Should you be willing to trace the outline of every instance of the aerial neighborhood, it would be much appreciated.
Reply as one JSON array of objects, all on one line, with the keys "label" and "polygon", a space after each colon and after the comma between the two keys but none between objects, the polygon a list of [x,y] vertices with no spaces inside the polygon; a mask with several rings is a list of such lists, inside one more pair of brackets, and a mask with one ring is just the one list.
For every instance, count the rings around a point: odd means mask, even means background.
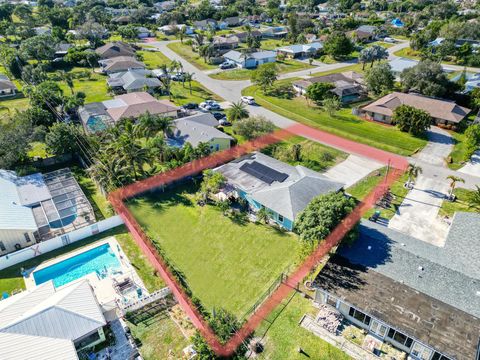
[{"label": "aerial neighborhood", "polygon": [[480,360],[480,4],[469,0],[411,1],[176,0],[172,1],[56,0],[21,1],[0,0],[0,360],[177,360],[264,359],[287,360]]}]

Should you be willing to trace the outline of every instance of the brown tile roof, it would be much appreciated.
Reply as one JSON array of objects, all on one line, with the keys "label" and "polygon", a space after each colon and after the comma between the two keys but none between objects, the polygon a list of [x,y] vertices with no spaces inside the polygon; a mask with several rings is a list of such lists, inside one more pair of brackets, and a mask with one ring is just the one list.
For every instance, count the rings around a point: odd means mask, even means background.
[{"label": "brown tile roof", "polygon": [[301,88],[306,88],[310,85],[314,83],[320,82],[331,83],[336,83],[341,81],[351,83],[363,84],[363,76],[357,72],[351,71],[346,71],[348,72],[336,73],[328,75],[309,78],[304,80],[299,80],[292,83]]},{"label": "brown tile roof", "polygon": [[145,64],[137,60],[133,57],[129,56],[118,56],[101,61],[104,65],[103,71],[119,71],[131,69],[145,68]]},{"label": "brown tile roof", "polygon": [[102,58],[108,58],[122,56],[133,56],[135,53],[134,49],[129,45],[122,42],[119,41],[115,42],[108,43],[96,49],[95,52]]},{"label": "brown tile roof", "polygon": [[362,110],[380,114],[387,116],[392,116],[395,109],[401,105],[408,105],[428,112],[433,118],[445,120],[452,122],[457,123],[464,119],[467,114],[470,113],[471,109],[459,106],[455,102],[447,100],[439,99],[411,93],[393,92],[362,108]]},{"label": "brown tile roof", "polygon": [[126,105],[109,108],[107,111],[114,121],[117,121],[123,118],[137,117],[147,112],[151,114],[165,114],[177,111],[179,108],[169,101],[165,100],[158,100],[146,92],[136,92],[117,96],[114,100],[119,100]]}]

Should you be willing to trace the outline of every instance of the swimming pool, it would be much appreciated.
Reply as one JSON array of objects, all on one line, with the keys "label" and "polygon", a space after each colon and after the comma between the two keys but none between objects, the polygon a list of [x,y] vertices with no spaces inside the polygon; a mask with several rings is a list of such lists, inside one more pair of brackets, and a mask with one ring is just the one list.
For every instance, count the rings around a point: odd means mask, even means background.
[{"label": "swimming pool", "polygon": [[121,269],[121,264],[108,243],[102,245],[81,253],[40,270],[34,272],[33,275],[36,285],[41,284],[50,280],[53,280],[55,286],[58,287],[78,279],[90,273],[96,273],[101,276]]}]

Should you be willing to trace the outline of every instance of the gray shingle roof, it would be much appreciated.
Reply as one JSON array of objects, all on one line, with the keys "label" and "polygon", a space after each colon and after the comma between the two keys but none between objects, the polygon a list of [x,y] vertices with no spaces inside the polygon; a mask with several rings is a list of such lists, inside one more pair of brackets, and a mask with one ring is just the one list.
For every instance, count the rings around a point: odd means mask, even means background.
[{"label": "gray shingle roof", "polygon": [[[198,146],[200,142],[206,143],[216,138],[234,140],[230,135],[226,134],[212,126],[208,125],[208,121],[205,117],[205,122],[200,119],[202,118],[192,120],[187,117],[174,120],[175,129],[171,138],[177,146],[183,146],[186,142],[190,143],[193,147]],[[219,125],[217,121],[215,125]]]}]

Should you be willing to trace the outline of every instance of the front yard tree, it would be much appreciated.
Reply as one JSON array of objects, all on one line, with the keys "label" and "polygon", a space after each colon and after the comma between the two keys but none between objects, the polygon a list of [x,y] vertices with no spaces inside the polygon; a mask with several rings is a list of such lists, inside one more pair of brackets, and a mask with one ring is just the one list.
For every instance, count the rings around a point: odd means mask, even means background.
[{"label": "front yard tree", "polygon": [[306,93],[306,97],[314,102],[317,106],[322,106],[322,102],[327,98],[330,98],[334,96],[331,90],[332,90],[336,87],[333,84],[321,82],[317,82],[308,86]]},{"label": "front yard tree", "polygon": [[45,34],[43,35],[37,35],[23,41],[20,46],[20,53],[27,59],[31,59],[41,61],[48,61],[52,60],[55,54],[56,50],[56,43],[54,39],[51,35]]},{"label": "front yard tree", "polygon": [[413,90],[427,96],[440,97],[453,93],[456,89],[455,84],[450,81],[446,76],[441,65],[439,63],[428,60],[419,62],[416,66],[404,70],[401,74],[401,84],[404,91],[411,91]]},{"label": "front yard tree", "polygon": [[336,59],[342,58],[346,57],[352,53],[354,49],[354,46],[351,40],[344,33],[339,31],[335,31],[327,37],[324,45],[324,49],[325,53],[331,56]]},{"label": "front yard tree", "polygon": [[274,124],[265,118],[260,116],[251,117],[237,121],[233,124],[233,129],[234,133],[244,137],[248,140],[273,132],[275,128]]},{"label": "front yard tree", "polygon": [[406,105],[400,105],[394,110],[393,117],[393,122],[396,123],[400,130],[417,136],[423,135],[429,128],[432,122],[432,118],[426,111],[419,109]]},{"label": "front yard tree", "polygon": [[375,95],[379,95],[387,92],[393,89],[394,85],[395,78],[388,63],[379,63],[374,66],[366,72],[365,80],[367,87],[368,91]]},{"label": "front yard tree", "polygon": [[130,24],[127,24],[129,25],[119,26],[117,30],[120,35],[121,35],[122,39],[130,40],[131,41],[136,39],[138,35],[138,32],[136,27]]},{"label": "front yard tree", "polygon": [[462,178],[454,175],[450,175],[445,178],[450,181],[449,188],[448,198],[451,199],[453,199],[454,191],[458,182],[465,183],[465,180]]},{"label": "front yard tree", "polygon": [[203,171],[203,177],[202,182],[200,188],[200,192],[202,197],[205,202],[209,199],[212,194],[218,193],[224,184],[226,180],[224,176],[219,172],[215,172],[210,169]]},{"label": "front yard tree", "polygon": [[296,221],[295,230],[300,236],[303,241],[314,244],[326,238],[330,233],[355,207],[355,199],[346,197],[343,193],[339,192],[319,196],[313,199],[303,211],[299,215]]},{"label": "front yard tree", "polygon": [[334,116],[337,111],[340,110],[342,104],[340,100],[337,96],[333,96],[333,97],[326,98],[326,99],[322,101],[322,106],[325,111],[331,116]]},{"label": "front yard tree", "polygon": [[226,112],[227,117],[229,121],[234,122],[249,117],[249,113],[245,106],[243,102],[240,101],[236,103],[234,101],[231,106]]},{"label": "front yard tree", "polygon": [[474,153],[478,148],[480,145],[480,124],[476,124],[469,126],[465,131],[465,147],[466,149],[465,156],[464,160],[468,160]]},{"label": "front yard tree", "polygon": [[254,84],[260,87],[265,94],[268,90],[272,88],[277,79],[278,75],[278,71],[275,63],[266,63],[268,64],[263,64],[259,66],[257,70],[252,73],[251,80]]}]

